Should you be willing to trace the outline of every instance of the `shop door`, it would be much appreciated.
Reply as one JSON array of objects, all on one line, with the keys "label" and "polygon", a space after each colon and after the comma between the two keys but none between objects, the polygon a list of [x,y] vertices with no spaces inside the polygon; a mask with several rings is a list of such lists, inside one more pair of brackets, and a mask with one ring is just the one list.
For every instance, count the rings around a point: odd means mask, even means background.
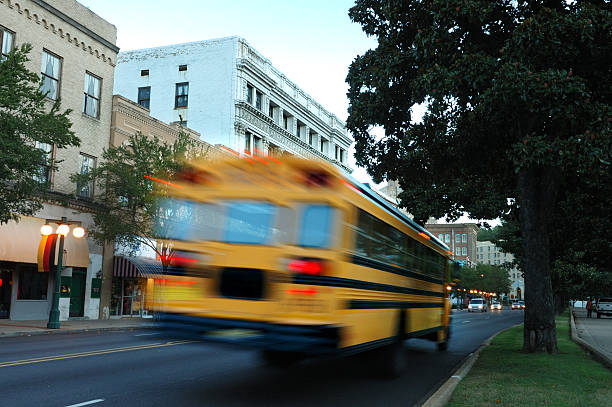
[{"label": "shop door", "polygon": [[10,315],[11,294],[12,272],[9,270],[0,270],[0,319],[8,319]]},{"label": "shop door", "polygon": [[73,270],[72,276],[70,296],[70,306],[69,317],[82,317],[84,313],[85,285],[86,273],[84,272]]}]

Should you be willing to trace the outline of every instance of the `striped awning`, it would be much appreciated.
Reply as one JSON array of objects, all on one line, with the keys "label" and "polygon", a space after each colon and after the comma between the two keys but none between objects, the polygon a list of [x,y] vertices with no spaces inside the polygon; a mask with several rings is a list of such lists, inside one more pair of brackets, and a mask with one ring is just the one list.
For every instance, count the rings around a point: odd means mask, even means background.
[{"label": "striped awning", "polygon": [[114,256],[113,276],[132,278],[159,278],[163,273],[163,269],[161,263],[153,259],[142,257]]}]

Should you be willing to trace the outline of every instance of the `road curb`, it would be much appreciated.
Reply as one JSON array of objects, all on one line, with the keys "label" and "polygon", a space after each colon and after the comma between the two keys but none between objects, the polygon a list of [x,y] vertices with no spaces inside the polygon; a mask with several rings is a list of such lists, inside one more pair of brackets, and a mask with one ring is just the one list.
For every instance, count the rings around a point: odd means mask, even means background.
[{"label": "road curb", "polygon": [[26,331],[7,333],[0,333],[0,339],[10,337],[18,337],[33,336],[46,335],[67,334],[88,332],[111,331],[132,330],[137,329],[148,328],[148,326],[138,326],[113,327],[88,328],[68,329],[49,330],[33,331]]},{"label": "road curb", "polygon": [[570,310],[570,325],[571,339],[577,344],[592,355],[594,359],[595,359],[601,363],[609,369],[612,369],[612,359],[611,359],[597,348],[587,342],[578,336],[576,332],[576,325],[574,319],[574,313],[573,306]]},{"label": "road curb", "polygon": [[494,334],[488,338],[481,344],[477,350],[467,356],[451,374],[449,378],[420,406],[424,407],[442,407],[446,405],[450,399],[457,385],[469,372],[478,358],[482,350],[489,346],[492,340],[498,335],[523,323],[523,322],[506,328]]}]

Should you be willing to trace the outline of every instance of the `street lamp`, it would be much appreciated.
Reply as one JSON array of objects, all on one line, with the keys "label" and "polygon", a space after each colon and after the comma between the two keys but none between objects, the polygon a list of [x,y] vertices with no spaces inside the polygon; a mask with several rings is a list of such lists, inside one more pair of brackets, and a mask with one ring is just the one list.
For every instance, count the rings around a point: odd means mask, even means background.
[{"label": "street lamp", "polygon": [[63,263],[64,238],[70,233],[70,224],[79,225],[73,229],[73,236],[76,238],[82,238],[85,234],[85,229],[80,226],[80,221],[67,221],[66,217],[62,217],[60,220],[50,219],[45,220],[48,223],[41,227],[41,235],[46,236],[53,234],[53,228],[49,223],[59,224],[56,231],[59,239],[59,252],[57,269],[56,273],[55,292],[53,302],[48,321],[47,328],[54,329],[60,328],[60,323],[59,318],[60,314],[59,307],[59,303],[61,284],[61,274]]}]

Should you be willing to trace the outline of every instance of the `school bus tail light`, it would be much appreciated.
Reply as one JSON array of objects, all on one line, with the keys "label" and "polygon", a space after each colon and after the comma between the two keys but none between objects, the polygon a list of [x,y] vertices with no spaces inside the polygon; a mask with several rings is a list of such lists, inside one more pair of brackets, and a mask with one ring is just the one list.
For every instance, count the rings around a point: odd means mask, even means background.
[{"label": "school bus tail light", "polygon": [[293,272],[299,274],[314,275],[318,275],[322,274],[323,268],[321,261],[306,259],[296,259],[290,261],[288,265],[288,269]]}]

